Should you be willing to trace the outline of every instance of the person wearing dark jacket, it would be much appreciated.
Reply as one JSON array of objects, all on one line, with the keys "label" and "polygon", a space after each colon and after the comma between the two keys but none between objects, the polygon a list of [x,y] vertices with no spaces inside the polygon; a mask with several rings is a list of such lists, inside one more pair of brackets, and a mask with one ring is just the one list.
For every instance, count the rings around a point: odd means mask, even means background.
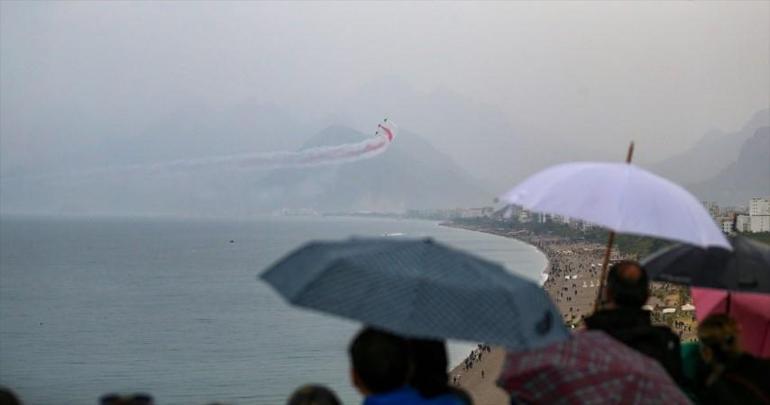
[{"label": "person wearing dark jacket", "polygon": [[602,309],[585,319],[587,329],[600,330],[639,352],[658,361],[666,370],[675,382],[681,385],[685,383],[683,376],[679,337],[669,328],[665,326],[652,325],[649,312],[641,308],[646,302],[649,296],[649,282],[645,269],[635,261],[625,260],[614,264],[609,271],[606,286],[605,294],[607,302]]},{"label": "person wearing dark jacket", "polygon": [[410,349],[411,369],[409,384],[425,399],[450,403],[454,403],[458,405],[472,405],[473,401],[467,392],[449,384],[448,365],[448,358],[445,342],[441,340],[412,338],[408,340]]},{"label": "person wearing dark jacket", "polygon": [[742,405],[761,404],[770,404],[770,361],[766,359],[760,359],[743,352],[740,347],[740,330],[735,320],[724,314],[710,315],[698,325],[698,336],[700,343],[700,354],[705,365],[698,377],[696,393],[700,402],[707,404],[733,403]]}]

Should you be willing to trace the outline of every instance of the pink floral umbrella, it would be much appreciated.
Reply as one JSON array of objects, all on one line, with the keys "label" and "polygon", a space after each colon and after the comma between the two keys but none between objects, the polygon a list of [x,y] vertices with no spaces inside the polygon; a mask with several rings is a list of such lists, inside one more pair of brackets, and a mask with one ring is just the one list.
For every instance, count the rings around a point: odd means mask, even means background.
[{"label": "pink floral umbrella", "polygon": [[564,404],[689,404],[690,402],[658,362],[630,348],[600,331],[585,331],[574,334],[571,339],[534,350],[508,354],[497,384],[511,395],[512,403],[547,404],[559,403]]}]

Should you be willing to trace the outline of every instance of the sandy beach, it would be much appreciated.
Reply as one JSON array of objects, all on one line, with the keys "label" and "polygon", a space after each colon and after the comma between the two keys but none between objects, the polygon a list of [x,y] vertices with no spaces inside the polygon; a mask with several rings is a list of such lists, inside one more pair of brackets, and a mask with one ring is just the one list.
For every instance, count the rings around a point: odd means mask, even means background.
[{"label": "sandy beach", "polygon": [[[565,324],[579,328],[583,318],[591,314],[598,294],[600,275],[605,246],[599,244],[568,240],[557,237],[547,237],[515,232],[445,223],[445,225],[517,239],[536,247],[547,257],[548,264],[543,271],[547,277],[543,286],[557,306],[563,317]],[[503,365],[505,350],[493,347],[488,351],[478,349],[474,350],[466,361],[456,366],[450,373],[450,381],[469,392],[477,405],[500,405],[510,403],[507,394],[496,386],[495,382]],[[682,298],[677,288],[664,285],[654,285],[651,301],[656,307],[683,305]],[[679,332],[684,341],[692,338],[692,321],[689,317],[684,321],[674,321],[674,330]],[[611,260],[622,259],[618,251],[612,251]]]}]

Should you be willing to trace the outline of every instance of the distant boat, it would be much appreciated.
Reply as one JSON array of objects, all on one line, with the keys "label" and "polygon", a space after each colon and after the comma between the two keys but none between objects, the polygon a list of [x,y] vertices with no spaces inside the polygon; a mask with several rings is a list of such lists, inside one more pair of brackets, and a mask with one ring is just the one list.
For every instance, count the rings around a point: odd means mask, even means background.
[{"label": "distant boat", "polygon": [[403,233],[397,232],[395,233],[384,233],[383,236],[388,237],[397,237],[406,235]]}]

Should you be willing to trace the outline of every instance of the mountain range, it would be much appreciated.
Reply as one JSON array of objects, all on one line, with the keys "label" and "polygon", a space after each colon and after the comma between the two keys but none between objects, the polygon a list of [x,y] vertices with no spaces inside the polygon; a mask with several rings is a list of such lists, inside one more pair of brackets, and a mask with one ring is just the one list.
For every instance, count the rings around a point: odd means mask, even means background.
[{"label": "mountain range", "polygon": [[[474,206],[491,203],[493,194],[481,182],[472,178],[459,166],[416,133],[403,129],[384,153],[368,159],[348,163],[310,167],[275,169],[237,169],[214,166],[182,171],[151,170],[107,171],[94,174],[3,181],[2,206],[5,212],[120,214],[143,214],[213,216],[245,216],[261,214],[284,208],[296,209],[307,208],[321,212],[362,211],[402,211],[406,209]],[[330,126],[302,143],[299,149],[359,142],[370,136],[345,126]]]},{"label": "mountain range", "polygon": [[[320,211],[351,210],[402,211],[409,208],[445,208],[486,204],[492,201],[493,195],[481,182],[472,178],[450,158],[439,151],[417,133],[402,129],[385,153],[373,158],[340,165],[331,165],[312,168],[296,168],[276,170],[254,184],[260,191],[270,196],[263,201],[289,208],[312,208]],[[367,135],[346,127],[332,126],[322,131],[306,142],[303,147],[325,146],[356,142],[366,139]]]},{"label": "mountain range", "polygon": [[737,159],[708,180],[689,185],[688,189],[703,200],[716,201],[723,205],[742,206],[747,206],[750,198],[770,196],[770,127],[765,126],[757,129],[752,136],[742,143]]},{"label": "mountain range", "polygon": [[[759,128],[770,126],[770,109],[764,109],[756,112],[738,131],[726,132],[715,130],[708,132],[704,137],[685,152],[664,160],[652,166],[651,169],[681,184],[697,184],[706,182],[710,179],[718,176],[731,165],[737,161],[746,142],[755,135]],[[769,159],[770,150],[765,149],[765,160]]]}]

